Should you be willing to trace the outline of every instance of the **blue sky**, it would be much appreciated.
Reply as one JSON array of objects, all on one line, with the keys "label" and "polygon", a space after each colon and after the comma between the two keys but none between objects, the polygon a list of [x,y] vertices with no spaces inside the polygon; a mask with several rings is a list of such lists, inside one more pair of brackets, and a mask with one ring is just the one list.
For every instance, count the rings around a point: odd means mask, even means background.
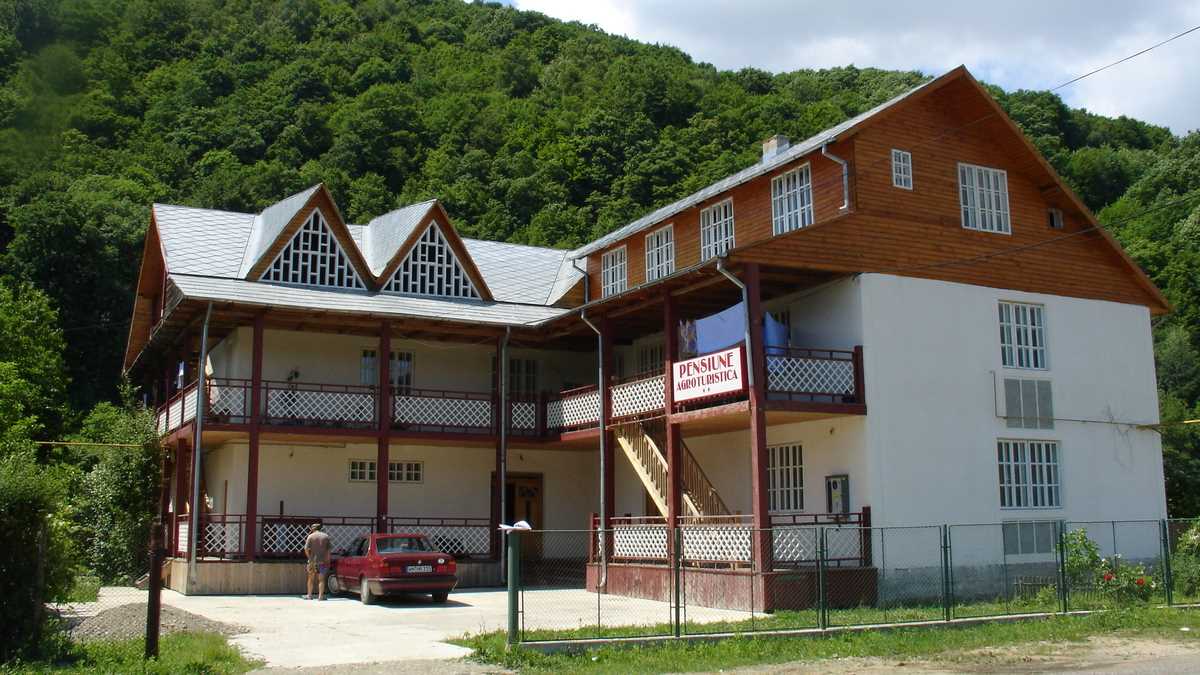
[{"label": "blue sky", "polygon": [[[675,45],[697,59],[727,70],[751,66],[775,72],[852,64],[893,69],[916,69],[935,75],[963,63],[980,79],[1007,88],[1051,88],[1095,68],[1117,60],[1200,23],[1200,0],[1157,0],[1150,2],[1023,0],[948,3],[865,0],[837,3],[798,0],[739,0],[511,0],[511,4],[559,18],[597,25],[605,31],[648,42]],[[1127,115],[1169,127],[1178,135],[1200,127],[1200,35],[1200,30],[1133,60],[1090,77],[1058,92],[1070,105],[1107,115]]]}]

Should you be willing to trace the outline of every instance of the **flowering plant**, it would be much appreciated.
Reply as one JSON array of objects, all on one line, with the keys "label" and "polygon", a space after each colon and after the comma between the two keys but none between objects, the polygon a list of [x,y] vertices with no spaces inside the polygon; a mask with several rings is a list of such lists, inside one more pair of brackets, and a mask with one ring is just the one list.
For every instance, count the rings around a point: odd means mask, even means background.
[{"label": "flowering plant", "polygon": [[1150,600],[1152,595],[1158,589],[1158,583],[1152,576],[1148,575],[1144,567],[1139,564],[1122,563],[1119,554],[1110,558],[1101,558],[1098,588],[1118,602],[1145,602]]}]

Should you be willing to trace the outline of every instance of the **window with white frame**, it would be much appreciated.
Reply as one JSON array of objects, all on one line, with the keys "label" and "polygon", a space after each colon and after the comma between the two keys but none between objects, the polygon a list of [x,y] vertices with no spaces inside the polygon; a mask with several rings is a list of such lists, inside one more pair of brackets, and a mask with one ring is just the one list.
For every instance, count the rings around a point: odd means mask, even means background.
[{"label": "window with white frame", "polygon": [[637,375],[650,375],[663,372],[665,364],[665,350],[664,343],[660,341],[650,343],[641,345],[638,349],[637,353],[638,365]]},{"label": "window with white frame", "polygon": [[1042,429],[1054,429],[1054,417],[1051,381],[1047,380],[1020,378],[1004,378],[1005,415],[1007,426],[1011,428]]},{"label": "window with white frame", "polygon": [[1057,208],[1050,208],[1047,210],[1048,224],[1050,228],[1060,230],[1064,228],[1064,215],[1062,210]]},{"label": "window with white frame", "polygon": [[646,281],[653,281],[669,275],[674,271],[674,253],[673,226],[669,225],[645,236],[645,275]]},{"label": "window with white frame", "polygon": [[1004,551],[1005,555],[1020,555],[1049,554],[1054,553],[1058,523],[1054,521],[1029,521],[1007,521],[1002,524]]},{"label": "window with white frame", "polygon": [[1011,233],[1006,171],[968,164],[959,163],[959,173],[960,203],[962,215],[962,224],[963,228],[992,232]]},{"label": "window with white frame", "polygon": [[768,510],[773,513],[802,511],[804,507],[804,484],[803,453],[801,444],[788,444],[768,447],[768,465],[767,469],[768,485]]},{"label": "window with white frame", "polygon": [[812,188],[810,168],[807,164],[773,178],[771,184],[773,233],[777,235],[806,227],[814,223]]},{"label": "window with white frame", "polygon": [[426,296],[436,296],[469,299],[480,299],[479,293],[436,223],[431,223],[409,251],[401,264],[383,290],[392,293]]},{"label": "window with white frame", "polygon": [[719,203],[702,210],[700,214],[701,238],[701,259],[706,260],[723,254],[735,246],[733,203],[732,199],[727,199]]},{"label": "window with white frame", "polygon": [[349,480],[355,482],[376,481],[376,461],[372,460],[363,460],[351,459],[349,462]]},{"label": "window with white frame", "polygon": [[[414,355],[410,352],[391,351],[390,356],[390,362],[389,377],[392,387],[401,390],[411,389],[413,385],[413,375]],[[376,349],[362,349],[360,359],[360,384],[364,386],[375,386],[378,382],[378,354]]]},{"label": "window with white frame", "polygon": [[[537,396],[538,390],[538,362],[534,359],[510,358],[508,376],[508,394],[528,398]],[[496,368],[498,360],[492,356],[492,382],[498,382],[498,374]]]},{"label": "window with white frame", "polygon": [[892,167],[892,178],[894,187],[910,190],[913,190],[913,174],[911,153],[903,150],[895,149],[891,149]]},{"label": "window with white frame", "polygon": [[622,246],[603,254],[601,261],[601,283],[602,297],[606,297],[620,293],[627,289],[627,264],[626,247]]},{"label": "window with white frame", "polygon": [[265,281],[324,287],[365,290],[364,284],[319,211],[315,209],[261,277]]},{"label": "window with white frame", "polygon": [[1059,447],[1057,442],[1008,439],[997,440],[997,465],[1001,508],[1061,508],[1061,484],[1059,466]]},{"label": "window with white frame", "polygon": [[415,461],[390,461],[388,467],[388,482],[413,483],[419,483],[423,481],[423,462]]},{"label": "window with white frame", "polygon": [[1001,301],[998,306],[1002,365],[1007,368],[1036,369],[1047,369],[1046,341],[1044,307],[1040,305]]}]

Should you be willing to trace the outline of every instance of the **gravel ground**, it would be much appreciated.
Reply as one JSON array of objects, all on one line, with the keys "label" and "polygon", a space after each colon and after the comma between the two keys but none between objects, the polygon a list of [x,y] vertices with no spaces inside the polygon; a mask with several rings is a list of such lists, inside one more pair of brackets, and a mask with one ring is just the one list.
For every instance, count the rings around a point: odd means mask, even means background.
[{"label": "gravel ground", "polygon": [[[82,641],[135,638],[144,636],[147,606],[141,603],[130,603],[103,610],[94,615],[71,620],[69,632],[72,639]],[[198,615],[163,604],[161,610],[160,635],[182,632],[212,632],[228,636],[245,632],[245,627],[214,621]]]},{"label": "gravel ground", "polygon": [[505,674],[513,672],[498,667],[463,661],[431,660],[398,661],[325,666],[313,668],[269,668],[253,671],[251,675],[412,675],[428,673],[437,673],[437,675],[478,675]]}]

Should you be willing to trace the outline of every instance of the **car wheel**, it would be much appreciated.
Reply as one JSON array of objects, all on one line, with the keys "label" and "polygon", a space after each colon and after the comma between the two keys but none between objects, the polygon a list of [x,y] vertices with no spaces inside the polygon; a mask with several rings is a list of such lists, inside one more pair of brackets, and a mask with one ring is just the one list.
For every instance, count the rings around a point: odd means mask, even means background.
[{"label": "car wheel", "polygon": [[444,603],[448,600],[449,591],[439,591],[431,593],[433,602],[438,603]]},{"label": "car wheel", "polygon": [[371,592],[369,582],[363,577],[360,581],[360,600],[365,605],[372,605],[375,601],[375,597]]},{"label": "car wheel", "polygon": [[335,597],[341,593],[342,589],[336,575],[331,573],[327,578],[326,585],[328,594]]}]

